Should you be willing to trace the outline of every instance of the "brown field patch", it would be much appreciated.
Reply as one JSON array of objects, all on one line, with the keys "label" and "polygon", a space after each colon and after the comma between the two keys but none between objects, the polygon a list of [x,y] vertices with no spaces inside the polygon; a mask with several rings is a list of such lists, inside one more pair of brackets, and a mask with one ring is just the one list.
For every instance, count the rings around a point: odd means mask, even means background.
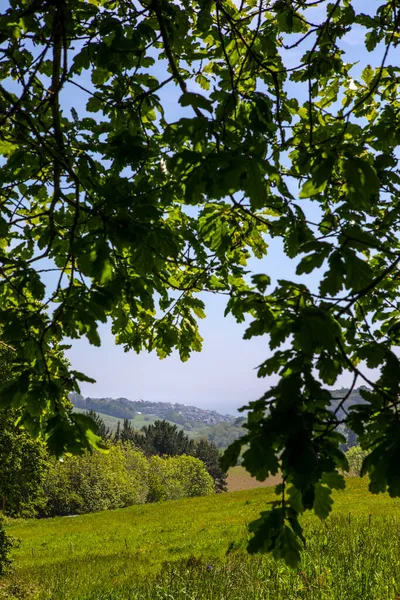
[{"label": "brown field patch", "polygon": [[228,490],[229,492],[238,491],[256,488],[274,486],[281,482],[281,476],[279,475],[269,477],[268,479],[262,482],[258,481],[249,474],[243,466],[236,466],[229,469],[227,478]]}]

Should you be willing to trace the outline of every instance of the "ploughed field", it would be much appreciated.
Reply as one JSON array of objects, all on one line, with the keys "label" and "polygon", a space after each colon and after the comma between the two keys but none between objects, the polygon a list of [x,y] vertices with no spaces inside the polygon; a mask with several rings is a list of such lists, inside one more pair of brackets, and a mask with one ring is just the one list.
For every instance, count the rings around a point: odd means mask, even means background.
[{"label": "ploughed field", "polygon": [[267,555],[250,556],[244,551],[248,537],[247,526],[274,497],[273,488],[266,487],[199,498],[136,506],[130,508],[75,517],[64,517],[42,520],[19,520],[9,523],[8,532],[20,539],[20,547],[14,551],[15,573],[0,583],[0,599],[81,600],[285,600],[303,599],[372,600],[400,599],[400,500],[390,499],[388,495],[372,496],[367,492],[367,480],[350,479],[344,492],[336,492],[334,513],[324,523],[313,516],[304,516],[304,524],[307,542],[299,569],[292,570]]},{"label": "ploughed field", "polygon": [[278,475],[269,477],[267,480],[261,482],[256,480],[243,466],[236,466],[229,469],[227,480],[228,491],[233,492],[252,489],[262,487],[267,487],[274,486],[281,482],[281,477]]}]

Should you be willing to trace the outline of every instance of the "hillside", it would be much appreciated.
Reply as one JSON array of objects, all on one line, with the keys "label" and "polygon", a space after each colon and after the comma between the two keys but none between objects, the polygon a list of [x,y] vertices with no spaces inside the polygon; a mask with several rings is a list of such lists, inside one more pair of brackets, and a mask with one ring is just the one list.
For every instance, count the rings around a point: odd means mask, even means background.
[{"label": "hillside", "polygon": [[224,449],[245,433],[240,423],[243,419],[228,415],[222,415],[216,411],[203,409],[196,407],[177,404],[143,401],[131,401],[125,398],[114,399],[110,398],[85,398],[78,394],[71,394],[70,399],[74,406],[74,411],[85,412],[93,410],[102,417],[107,426],[115,431],[119,420],[128,419],[136,429],[140,429],[144,426],[151,424],[158,420],[165,420],[184,429],[187,435],[194,439],[203,437],[215,443],[219,449]]},{"label": "hillside", "polygon": [[[342,419],[349,410],[352,405],[359,404],[363,404],[366,402],[362,396],[361,397],[360,391],[368,388],[362,387],[354,390],[350,393],[348,398],[344,401],[342,406],[339,409],[337,413],[339,419]],[[336,410],[344,397],[349,393],[349,388],[342,388],[341,390],[332,390],[332,402],[331,404],[332,410]]]},{"label": "hillside", "polygon": [[[104,413],[100,413],[97,413],[103,420],[106,426],[110,428],[111,430],[115,431],[117,427],[117,423],[121,420],[117,418]],[[74,407],[73,412],[81,413],[86,414],[87,410],[82,408]]]},{"label": "hillside", "polygon": [[[97,412],[111,429],[116,430],[118,420],[128,419],[136,429],[141,429],[144,425],[148,425],[159,419],[166,420],[183,428],[190,437],[195,438],[204,437],[213,442],[221,449],[226,447],[243,434],[243,429],[240,422],[241,419],[228,414],[223,415],[213,410],[209,410],[177,403],[152,402],[143,400],[132,401],[125,398],[87,398],[75,393],[70,395],[70,399],[77,411],[85,412],[91,410]],[[366,402],[360,395],[361,387],[352,391],[338,411],[338,417],[342,418],[352,405]],[[332,397],[331,410],[336,410],[342,399],[348,393],[349,389],[343,388],[331,391]],[[342,426],[340,430],[345,435],[347,442],[343,445],[346,449],[356,444],[356,438],[353,432]]]},{"label": "hillside", "polygon": [[87,398],[75,393],[71,393],[69,397],[75,407],[87,410],[93,410],[96,412],[105,414],[122,419],[126,418],[131,419],[138,415],[149,415],[181,425],[188,430],[192,429],[220,423],[234,423],[237,418],[232,415],[227,414],[223,415],[213,410],[209,410],[177,403],[161,402],[152,402],[144,400],[129,400],[125,398]]},{"label": "hillside", "polygon": [[[16,520],[8,528],[9,532],[22,541],[14,553],[16,571],[9,581],[12,594],[6,598],[30,600],[184,600],[191,598],[198,600],[284,600],[291,599],[318,600],[385,600],[396,597],[396,590],[400,589],[400,573],[398,567],[398,531],[394,521],[400,517],[400,499],[391,499],[387,494],[369,495],[366,480],[349,480],[346,491],[335,493],[334,514],[324,522],[311,515],[302,519],[307,542],[299,569],[291,570],[268,555],[248,556],[244,550],[248,537],[247,526],[275,498],[273,488],[256,489],[213,496],[137,506],[130,508],[75,517],[40,520]],[[0,599],[3,588],[0,583]]]}]

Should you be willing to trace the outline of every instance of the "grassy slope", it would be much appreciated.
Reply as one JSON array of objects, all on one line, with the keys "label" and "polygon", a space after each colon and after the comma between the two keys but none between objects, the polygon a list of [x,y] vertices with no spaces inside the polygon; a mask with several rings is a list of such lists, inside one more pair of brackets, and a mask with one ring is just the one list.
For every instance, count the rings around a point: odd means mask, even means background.
[{"label": "grassy slope", "polygon": [[[114,430],[116,430],[118,421],[122,421],[122,420],[112,416],[101,413],[97,414],[102,418],[106,425],[107,426]],[[86,414],[88,410],[79,408],[74,407],[73,412],[75,412],[85,414]]]},{"label": "grassy slope", "polygon": [[[62,562],[70,559],[72,554],[76,559],[80,556],[103,557],[127,551],[134,554],[139,553],[141,562],[147,566],[157,564],[171,557],[195,553],[203,555],[218,555],[225,552],[230,541],[243,536],[248,522],[257,517],[260,511],[266,509],[266,503],[275,498],[273,488],[262,488],[212,496],[136,506],[130,508],[73,517],[61,517],[43,520],[15,520],[9,527],[9,531],[23,542],[16,553],[18,569],[28,569],[33,566]],[[335,493],[335,513],[359,515],[384,515],[389,512],[400,516],[400,499],[391,499],[388,495],[370,496],[365,480],[350,479],[346,491]]]},{"label": "grassy slope", "polygon": [[[150,415],[135,415],[135,418],[129,420],[136,429],[141,429],[145,425],[151,424],[160,419],[159,417]],[[107,426],[111,428],[112,430],[116,430],[118,421],[120,421],[122,427],[123,419],[104,414],[105,413],[97,413],[103,420]],[[88,410],[74,407],[74,412],[84,413],[86,414]],[[169,421],[167,421],[173,425],[175,424]],[[178,429],[182,426],[177,425]]]}]

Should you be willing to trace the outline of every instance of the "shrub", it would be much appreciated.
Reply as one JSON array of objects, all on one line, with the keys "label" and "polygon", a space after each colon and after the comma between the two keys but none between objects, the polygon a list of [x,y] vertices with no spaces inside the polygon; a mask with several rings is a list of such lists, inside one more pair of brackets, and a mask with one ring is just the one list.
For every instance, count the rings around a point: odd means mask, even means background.
[{"label": "shrub", "polygon": [[15,542],[13,538],[7,534],[4,528],[4,521],[0,515],[0,576],[4,575],[5,573],[9,571],[11,563],[10,554]]},{"label": "shrub", "polygon": [[36,515],[36,507],[43,503],[42,490],[42,483],[48,467],[48,459],[44,444],[36,440],[23,429],[15,424],[19,414],[17,410],[0,410],[0,509],[4,514],[14,517],[31,517]]},{"label": "shrub", "polygon": [[130,492],[129,497],[130,499],[129,504],[140,504],[146,502],[149,490],[149,462],[145,455],[131,443],[127,442],[120,446],[124,455],[126,468],[130,483]]},{"label": "shrub", "polygon": [[203,462],[196,458],[190,456],[182,455],[183,456],[168,457],[152,456],[149,460],[149,492],[148,499],[153,502],[163,500],[179,499],[185,497],[205,495],[211,495],[214,491],[214,483],[212,478],[208,473]]},{"label": "shrub", "polygon": [[361,475],[361,470],[363,461],[367,454],[360,446],[353,446],[346,452],[346,456],[349,464],[348,476],[356,477]]},{"label": "shrub", "polygon": [[148,493],[147,476],[147,461],[143,454],[130,445],[123,446],[119,444],[111,447],[107,453],[97,452],[91,453],[87,452],[81,456],[68,457],[63,462],[55,460],[45,480],[44,491],[47,498],[47,504],[43,514],[48,516],[78,514],[125,507],[134,504],[143,503],[146,499]]},{"label": "shrub", "polygon": [[215,490],[213,477],[208,473],[206,465],[200,459],[190,456],[184,456],[177,457],[178,467],[181,475],[184,492],[184,496],[188,497],[211,495]]}]

